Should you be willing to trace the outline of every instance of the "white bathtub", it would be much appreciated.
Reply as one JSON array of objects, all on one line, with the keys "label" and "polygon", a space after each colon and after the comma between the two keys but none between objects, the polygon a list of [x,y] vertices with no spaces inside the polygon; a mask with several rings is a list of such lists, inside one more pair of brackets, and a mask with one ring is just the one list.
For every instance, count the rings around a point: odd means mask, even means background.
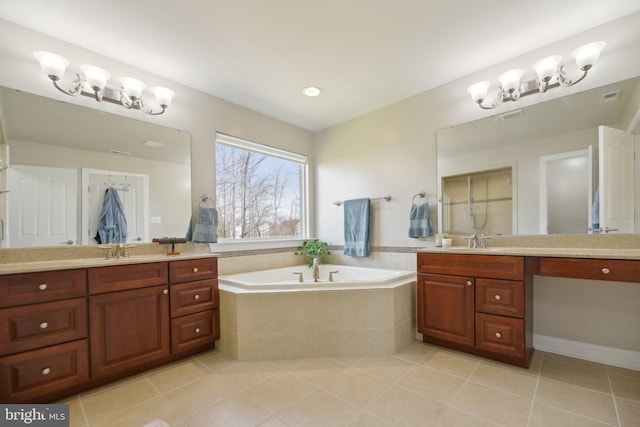
[{"label": "white bathtub", "polygon": [[[292,292],[307,291],[332,290],[373,289],[393,288],[416,280],[416,273],[409,271],[367,268],[340,265],[320,264],[320,280],[314,283],[312,269],[305,265],[221,276],[219,278],[219,286],[221,290],[238,293]],[[333,281],[329,281],[330,272],[333,272]],[[299,282],[299,273],[302,273],[303,282]]]},{"label": "white bathtub", "polygon": [[[416,339],[416,276],[415,272],[332,265],[320,265],[321,282],[313,282],[311,269],[304,265],[292,267],[220,276],[219,280],[221,316],[221,339],[218,344],[220,350],[241,361],[290,359],[314,357],[340,357],[394,354]],[[330,271],[337,271],[332,282],[328,280]],[[303,273],[304,281],[298,283],[298,271]]]}]

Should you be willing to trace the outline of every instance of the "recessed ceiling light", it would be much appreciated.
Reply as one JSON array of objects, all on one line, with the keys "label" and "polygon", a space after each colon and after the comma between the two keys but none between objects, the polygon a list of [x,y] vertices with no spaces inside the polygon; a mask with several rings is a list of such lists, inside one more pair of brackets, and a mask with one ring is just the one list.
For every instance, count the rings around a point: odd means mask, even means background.
[{"label": "recessed ceiling light", "polygon": [[320,88],[314,86],[310,86],[303,89],[303,93],[308,96],[313,97],[320,95],[322,91]]}]

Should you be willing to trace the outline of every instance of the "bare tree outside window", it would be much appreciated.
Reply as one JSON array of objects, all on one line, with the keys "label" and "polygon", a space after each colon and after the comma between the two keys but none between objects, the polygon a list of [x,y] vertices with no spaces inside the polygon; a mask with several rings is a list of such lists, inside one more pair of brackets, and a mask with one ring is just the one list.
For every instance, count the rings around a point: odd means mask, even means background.
[{"label": "bare tree outside window", "polygon": [[301,181],[302,165],[298,162],[216,142],[216,196],[219,215],[219,236],[223,238],[238,239],[247,239],[301,236]]}]

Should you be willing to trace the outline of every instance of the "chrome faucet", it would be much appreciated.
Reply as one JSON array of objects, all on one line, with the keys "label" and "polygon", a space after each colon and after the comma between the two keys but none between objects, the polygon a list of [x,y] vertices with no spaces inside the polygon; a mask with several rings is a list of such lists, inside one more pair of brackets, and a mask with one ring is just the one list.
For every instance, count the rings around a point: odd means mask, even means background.
[{"label": "chrome faucet", "polygon": [[491,238],[484,235],[482,235],[472,234],[471,236],[467,237],[468,241],[468,248],[486,248],[486,243],[485,238]]},{"label": "chrome faucet", "polygon": [[318,262],[318,258],[313,257],[313,266],[312,264],[313,271],[313,276],[314,282],[318,282],[320,276]]}]

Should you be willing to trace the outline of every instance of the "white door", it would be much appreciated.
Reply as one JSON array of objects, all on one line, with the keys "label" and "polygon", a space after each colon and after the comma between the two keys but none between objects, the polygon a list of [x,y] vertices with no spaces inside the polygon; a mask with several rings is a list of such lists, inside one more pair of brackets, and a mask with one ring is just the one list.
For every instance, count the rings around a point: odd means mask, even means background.
[{"label": "white door", "polygon": [[592,171],[593,163],[591,146],[586,149],[561,153],[540,157],[540,234],[585,234],[591,229]]},{"label": "white door", "polygon": [[124,174],[119,172],[83,169],[83,207],[82,240],[83,244],[99,244],[95,239],[98,227],[98,221],[102,208],[106,190],[110,185],[117,190],[124,209],[127,222],[127,243],[136,243],[149,241],[149,226],[146,220],[148,208],[148,175]]},{"label": "white door", "polygon": [[599,199],[600,231],[606,233],[634,233],[634,209],[635,203],[634,180],[634,135],[626,133],[620,130],[603,126],[599,126]]},{"label": "white door", "polygon": [[8,246],[13,248],[43,246],[72,245],[77,243],[77,219],[78,215],[77,192],[77,170],[73,169],[17,165],[13,164],[8,170],[8,194],[9,214],[8,219],[9,239]]}]

